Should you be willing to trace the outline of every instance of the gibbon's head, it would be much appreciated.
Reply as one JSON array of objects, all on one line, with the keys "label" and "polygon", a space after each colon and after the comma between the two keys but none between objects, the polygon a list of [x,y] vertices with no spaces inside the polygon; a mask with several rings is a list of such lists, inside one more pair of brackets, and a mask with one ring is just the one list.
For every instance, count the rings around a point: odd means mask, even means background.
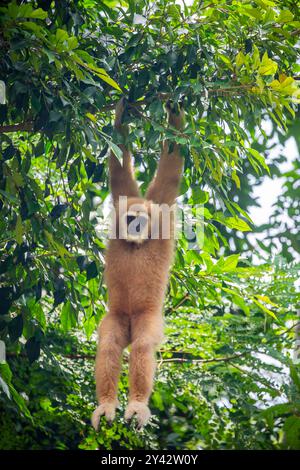
[{"label": "gibbon's head", "polygon": [[130,243],[134,243],[140,245],[148,240],[167,239],[173,238],[175,227],[175,205],[171,206],[166,204],[162,205],[155,204],[150,200],[134,197],[120,197],[119,201],[116,205],[116,216],[115,233],[117,238],[125,240]]},{"label": "gibbon's head", "polygon": [[126,240],[128,242],[140,244],[149,239],[151,234],[151,202],[141,198],[120,198],[119,202],[116,208],[116,221],[118,238]]}]

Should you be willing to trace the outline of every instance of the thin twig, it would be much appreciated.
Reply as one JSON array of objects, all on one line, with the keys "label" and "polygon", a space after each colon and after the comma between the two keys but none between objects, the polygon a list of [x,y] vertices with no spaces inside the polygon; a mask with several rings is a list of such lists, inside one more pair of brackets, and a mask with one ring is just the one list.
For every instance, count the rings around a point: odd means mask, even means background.
[{"label": "thin twig", "polygon": [[199,363],[204,364],[208,363],[221,362],[230,362],[231,360],[239,358],[247,354],[252,351],[243,351],[245,352],[234,354],[234,355],[217,358],[206,359],[196,358],[185,358],[181,357],[173,358],[163,359],[159,362],[162,363],[160,364],[173,362],[188,363]]}]

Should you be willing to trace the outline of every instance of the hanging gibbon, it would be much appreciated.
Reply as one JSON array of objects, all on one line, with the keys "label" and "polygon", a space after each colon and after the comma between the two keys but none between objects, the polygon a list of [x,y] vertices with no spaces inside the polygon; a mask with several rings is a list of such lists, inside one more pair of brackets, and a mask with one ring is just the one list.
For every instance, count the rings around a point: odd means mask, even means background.
[{"label": "hanging gibbon", "polygon": [[[110,185],[115,212],[114,235],[110,237],[105,260],[105,280],[108,290],[108,312],[100,324],[98,331],[99,337],[95,368],[96,390],[99,405],[92,415],[92,424],[97,430],[102,414],[109,421],[113,421],[118,403],[117,394],[122,352],[130,344],[129,373],[129,399],[124,418],[128,420],[135,416],[139,426],[145,426],[151,415],[148,404],[152,388],[156,362],[155,351],[163,338],[163,305],[174,248],[173,212],[181,178],[183,163],[178,144],[165,141],[162,146],[162,151],[156,174],[147,191],[145,197],[141,197],[138,185],[134,176],[130,152],[123,143],[119,145],[123,155],[122,164],[112,151],[109,159]],[[182,130],[184,121],[184,112],[181,105],[168,102],[167,107],[169,125],[178,130]],[[123,122],[124,111],[127,105],[123,97],[118,103],[116,108],[115,127],[118,133],[125,135],[127,126]],[[164,221],[166,230],[162,229]]]}]

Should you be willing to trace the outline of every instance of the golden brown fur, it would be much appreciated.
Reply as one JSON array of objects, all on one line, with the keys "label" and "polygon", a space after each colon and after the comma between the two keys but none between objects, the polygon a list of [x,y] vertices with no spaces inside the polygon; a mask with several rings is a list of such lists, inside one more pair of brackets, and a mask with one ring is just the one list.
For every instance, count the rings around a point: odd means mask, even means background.
[{"label": "golden brown fur", "polygon": [[[99,329],[99,340],[95,371],[97,396],[99,404],[92,417],[93,426],[97,428],[101,414],[109,420],[114,418],[117,405],[117,390],[123,349],[131,344],[129,367],[129,401],[124,418],[129,419],[135,414],[140,426],[145,424],[150,416],[148,401],[151,393],[155,368],[155,350],[163,338],[163,318],[162,311],[169,270],[173,255],[174,243],[173,234],[167,239],[163,239],[160,226],[158,239],[132,239],[111,239],[106,254],[105,278],[109,297],[108,313],[101,322]],[[123,166],[112,152],[110,159],[110,185],[115,208],[118,216],[127,215],[126,211],[132,207],[138,207],[134,213],[147,215],[150,221],[155,218],[151,212],[154,203],[173,205],[177,196],[183,163],[176,143],[169,154],[169,144],[165,141],[155,178],[150,185],[145,198],[141,197],[134,175],[130,154],[124,145],[120,145],[123,155]],[[115,126],[123,135],[126,127],[121,123],[124,110],[124,99],[117,104]],[[177,129],[181,129],[183,124],[183,111],[176,113],[169,108],[169,123]],[[119,202],[119,196],[128,196],[124,215]],[[156,220],[161,226],[161,217]]]}]

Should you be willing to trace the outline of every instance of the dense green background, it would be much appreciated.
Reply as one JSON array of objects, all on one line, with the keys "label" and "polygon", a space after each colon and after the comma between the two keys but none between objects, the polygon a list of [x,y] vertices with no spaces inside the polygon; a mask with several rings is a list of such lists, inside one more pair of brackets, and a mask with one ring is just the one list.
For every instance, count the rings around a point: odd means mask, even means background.
[{"label": "dense green background", "polygon": [[[249,449],[300,449],[300,366],[291,360],[295,350],[299,303],[295,282],[299,277],[299,238],[299,161],[294,161],[292,170],[281,176],[280,165],[287,156],[275,153],[270,138],[282,143],[292,136],[300,148],[298,102],[300,9],[297,1],[256,0],[252,1],[195,1],[192,5],[166,0],[150,3],[146,1],[38,1],[0,2],[0,77],[6,84],[7,103],[0,106],[1,159],[0,164],[0,296],[0,338],[7,346],[7,362],[0,363],[0,449],[146,448],[157,449]],[[140,432],[122,419],[127,392],[126,359],[120,387],[121,411],[112,427],[101,421],[99,434],[92,430],[88,420],[95,405],[93,369],[96,326],[106,310],[107,292],[102,280],[104,241],[97,233],[96,211],[108,196],[107,154],[119,142],[112,126],[114,104],[124,94],[131,103],[129,144],[133,147],[139,179],[144,190],[154,173],[161,141],[167,137],[183,144],[185,151],[185,168],[181,191],[183,203],[204,205],[204,245],[200,251],[189,250],[184,236],[179,240],[165,308],[167,338],[158,354],[157,382],[150,404],[154,414],[152,423]],[[268,173],[273,178],[283,177],[284,189],[270,221],[258,228],[249,216],[255,188]],[[164,101],[184,99],[187,116],[186,130],[179,134],[166,127]],[[265,232],[265,239],[254,244],[248,234]],[[272,123],[271,136],[265,133],[261,124],[266,120]],[[274,250],[276,241],[281,241],[280,257]],[[282,221],[289,215],[293,230]]]}]

